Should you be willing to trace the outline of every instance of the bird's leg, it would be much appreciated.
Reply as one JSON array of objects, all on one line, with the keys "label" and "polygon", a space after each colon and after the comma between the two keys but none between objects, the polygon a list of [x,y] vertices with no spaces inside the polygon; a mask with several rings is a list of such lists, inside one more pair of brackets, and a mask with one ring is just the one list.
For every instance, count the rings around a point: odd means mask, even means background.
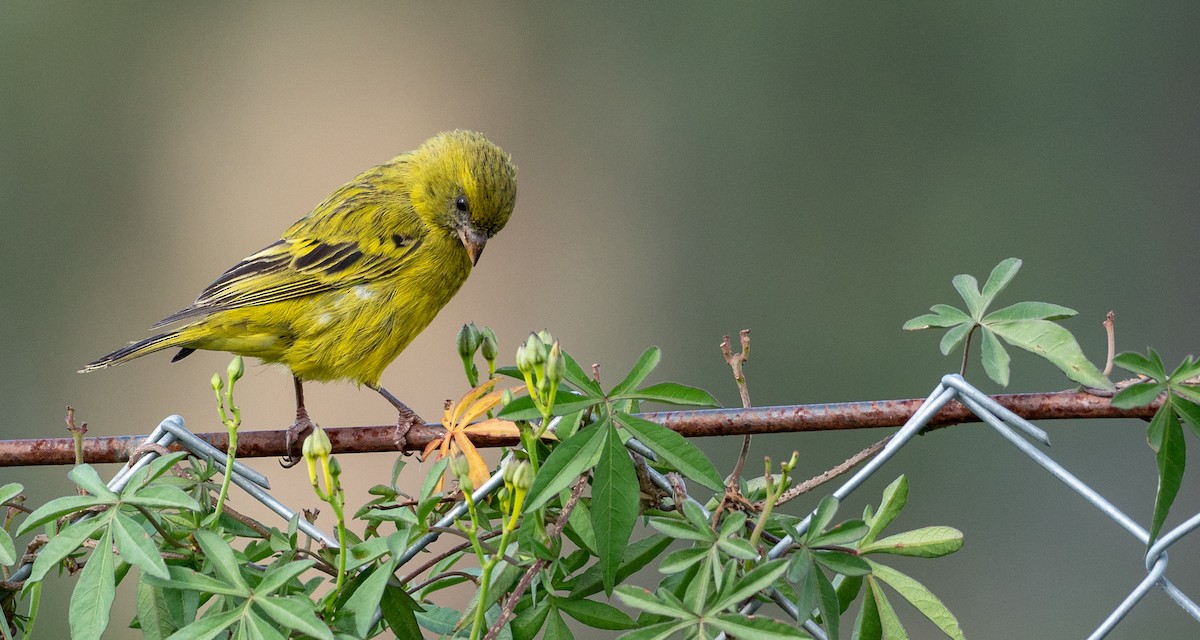
[{"label": "bird's leg", "polygon": [[289,468],[299,463],[303,457],[293,455],[293,444],[300,441],[302,437],[316,426],[310,418],[304,405],[304,400],[302,382],[299,377],[294,376],[294,384],[296,400],[296,420],[287,430],[285,439],[286,447],[286,453],[280,464],[285,468]]},{"label": "bird's leg", "polygon": [[408,431],[415,425],[422,425],[426,422],[410,408],[383,387],[376,385],[368,385],[382,396],[395,407],[399,415],[397,424],[396,441],[397,446],[402,452],[405,448]]}]

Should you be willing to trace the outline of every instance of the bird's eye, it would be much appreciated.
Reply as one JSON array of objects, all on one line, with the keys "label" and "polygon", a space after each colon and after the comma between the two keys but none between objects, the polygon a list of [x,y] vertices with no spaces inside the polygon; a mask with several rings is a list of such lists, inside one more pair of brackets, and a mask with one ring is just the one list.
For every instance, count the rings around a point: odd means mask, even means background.
[{"label": "bird's eye", "polygon": [[465,196],[459,196],[455,203],[456,209],[461,212],[468,212],[468,204]]}]

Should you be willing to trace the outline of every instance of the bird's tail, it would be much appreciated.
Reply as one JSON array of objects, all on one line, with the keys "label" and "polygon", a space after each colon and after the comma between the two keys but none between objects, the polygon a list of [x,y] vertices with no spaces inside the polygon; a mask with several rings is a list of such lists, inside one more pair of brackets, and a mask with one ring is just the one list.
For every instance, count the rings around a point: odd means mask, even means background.
[{"label": "bird's tail", "polygon": [[126,346],[100,358],[84,366],[79,372],[84,373],[121,364],[138,357],[157,351],[174,347],[183,347],[180,352],[173,360],[177,360],[191,353],[194,350],[183,346],[190,338],[182,334],[187,327],[153,336]]}]

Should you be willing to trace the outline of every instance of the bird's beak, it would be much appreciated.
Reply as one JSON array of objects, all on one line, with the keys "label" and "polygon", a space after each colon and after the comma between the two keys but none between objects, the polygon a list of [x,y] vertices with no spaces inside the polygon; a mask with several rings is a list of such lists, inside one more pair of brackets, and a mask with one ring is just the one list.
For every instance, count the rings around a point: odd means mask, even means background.
[{"label": "bird's beak", "polygon": [[478,231],[471,226],[467,225],[460,228],[459,231],[460,238],[469,255],[472,265],[477,264],[488,239],[487,235]]}]

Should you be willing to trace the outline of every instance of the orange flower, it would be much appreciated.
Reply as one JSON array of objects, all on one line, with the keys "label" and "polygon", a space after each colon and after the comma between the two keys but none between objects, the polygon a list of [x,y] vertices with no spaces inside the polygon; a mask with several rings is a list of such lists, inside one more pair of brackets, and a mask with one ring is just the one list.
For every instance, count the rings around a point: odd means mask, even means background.
[{"label": "orange flower", "polygon": [[[489,478],[489,467],[470,439],[470,435],[519,437],[519,429],[514,422],[494,418],[475,423],[471,422],[499,405],[506,390],[492,390],[498,379],[493,379],[471,390],[456,402],[448,402],[441,422],[447,433],[441,438],[431,441],[423,451],[422,457],[426,458],[437,449],[437,459],[455,455],[464,455],[470,470],[469,476],[473,487],[480,487]],[[441,491],[446,475],[434,490]],[[512,388],[514,394],[523,387]],[[452,472],[447,468],[447,475]]]}]

